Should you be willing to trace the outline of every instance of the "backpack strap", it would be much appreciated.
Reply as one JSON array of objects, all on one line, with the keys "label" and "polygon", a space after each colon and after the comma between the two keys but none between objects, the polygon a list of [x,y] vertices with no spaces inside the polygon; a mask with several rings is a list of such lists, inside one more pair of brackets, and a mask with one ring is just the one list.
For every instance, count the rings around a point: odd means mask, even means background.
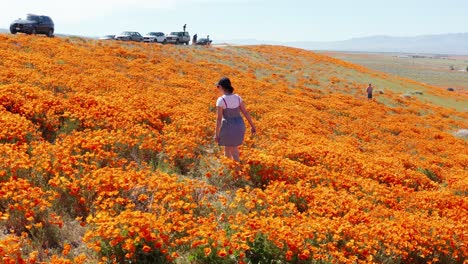
[{"label": "backpack strap", "polygon": [[222,98],[225,104],[226,108],[228,108],[228,106],[226,100],[223,98]]}]

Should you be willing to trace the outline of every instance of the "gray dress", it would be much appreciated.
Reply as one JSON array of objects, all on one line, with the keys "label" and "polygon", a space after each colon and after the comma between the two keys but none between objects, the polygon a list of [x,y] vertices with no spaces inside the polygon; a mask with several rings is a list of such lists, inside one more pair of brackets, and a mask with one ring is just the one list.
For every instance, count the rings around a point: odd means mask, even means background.
[{"label": "gray dress", "polygon": [[223,98],[226,107],[223,111],[223,118],[220,132],[219,141],[219,146],[240,146],[243,142],[246,129],[244,121],[241,115],[240,106],[233,108],[229,108],[227,104],[225,99]]}]

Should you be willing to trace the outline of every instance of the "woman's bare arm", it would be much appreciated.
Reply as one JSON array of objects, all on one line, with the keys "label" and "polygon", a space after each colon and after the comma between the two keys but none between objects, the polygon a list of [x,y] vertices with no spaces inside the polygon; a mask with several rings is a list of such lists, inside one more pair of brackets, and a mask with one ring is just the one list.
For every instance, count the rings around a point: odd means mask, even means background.
[{"label": "woman's bare arm", "polygon": [[217,117],[216,122],[215,137],[215,141],[218,142],[219,138],[220,131],[221,127],[221,124],[223,116],[223,108],[221,107],[217,107]]},{"label": "woman's bare arm", "polygon": [[244,102],[241,102],[240,107],[241,111],[249,123],[251,127],[252,133],[255,134],[256,132],[256,128],[254,124],[250,115],[250,114],[246,108],[246,106]]}]

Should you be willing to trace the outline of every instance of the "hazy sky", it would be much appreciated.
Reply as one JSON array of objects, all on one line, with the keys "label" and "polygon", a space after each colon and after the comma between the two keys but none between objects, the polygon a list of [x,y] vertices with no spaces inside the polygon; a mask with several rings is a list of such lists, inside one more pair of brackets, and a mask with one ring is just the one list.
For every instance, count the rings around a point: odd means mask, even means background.
[{"label": "hazy sky", "polygon": [[404,36],[430,34],[468,32],[468,1],[464,0],[302,0],[135,0],[29,0],[15,1],[0,0],[0,28],[8,28],[11,21],[28,13],[46,14],[52,17],[56,25],[56,32],[63,33],[96,36],[107,34],[115,34],[125,30],[138,31],[143,34],[150,31],[159,31],[166,32],[180,30],[185,22],[189,25],[187,29],[191,34],[198,33],[200,37],[209,34],[212,38],[225,40],[254,38],[261,40],[288,41],[324,41],[337,40],[374,35],[389,35]]}]

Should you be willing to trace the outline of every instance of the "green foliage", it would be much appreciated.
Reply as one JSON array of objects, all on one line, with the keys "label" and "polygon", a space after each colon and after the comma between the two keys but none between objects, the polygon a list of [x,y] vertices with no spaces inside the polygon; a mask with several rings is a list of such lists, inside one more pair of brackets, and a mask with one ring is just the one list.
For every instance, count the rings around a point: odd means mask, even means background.
[{"label": "green foliage", "polygon": [[[162,264],[166,264],[173,263],[169,260],[168,260],[166,255],[162,253],[159,249],[151,248],[148,252],[144,252],[143,247],[144,247],[143,242],[135,243],[135,253],[130,259],[127,257],[128,252],[123,248],[123,241],[112,247],[108,242],[101,241],[101,254],[111,260],[113,255],[117,259],[118,263],[127,264],[133,263],[150,264],[157,263]],[[109,260],[103,263],[114,263]]]},{"label": "green foliage", "polygon": [[309,208],[308,209],[308,204],[306,199],[302,197],[294,195],[293,194],[290,198],[289,196],[289,202],[294,203],[298,211],[302,213],[307,211]]},{"label": "green foliage", "polygon": [[263,168],[261,164],[254,164],[250,165],[250,180],[251,180],[254,187],[256,187],[260,188],[266,184],[268,184],[263,181],[260,171],[261,172]]},{"label": "green foliage", "polygon": [[443,181],[443,179],[434,172],[432,170],[424,168],[418,168],[418,171],[422,173],[428,177],[431,180],[437,183],[442,183]]},{"label": "green foliage", "polygon": [[58,132],[58,134],[64,134],[69,135],[73,132],[80,129],[81,125],[79,120],[70,118],[65,118],[64,120],[63,118],[62,124]]},{"label": "green foliage", "polygon": [[267,264],[284,263],[283,250],[277,247],[273,242],[269,240],[267,236],[263,234],[258,234],[253,242],[249,243],[250,250],[246,251],[246,258],[248,263],[257,264],[263,264],[263,263]]},{"label": "green foliage", "polygon": [[191,263],[202,264],[233,264],[237,263],[237,260],[232,258],[226,257],[219,257],[218,254],[218,249],[214,248],[212,249],[211,253],[207,256],[206,256],[204,251],[204,247],[197,247],[192,253],[189,257],[190,264]]},{"label": "green foliage", "polygon": [[66,98],[67,94],[68,93],[69,93],[73,90],[70,88],[65,86],[61,86],[59,85],[54,87],[53,86],[53,90],[54,94],[63,94]]}]

